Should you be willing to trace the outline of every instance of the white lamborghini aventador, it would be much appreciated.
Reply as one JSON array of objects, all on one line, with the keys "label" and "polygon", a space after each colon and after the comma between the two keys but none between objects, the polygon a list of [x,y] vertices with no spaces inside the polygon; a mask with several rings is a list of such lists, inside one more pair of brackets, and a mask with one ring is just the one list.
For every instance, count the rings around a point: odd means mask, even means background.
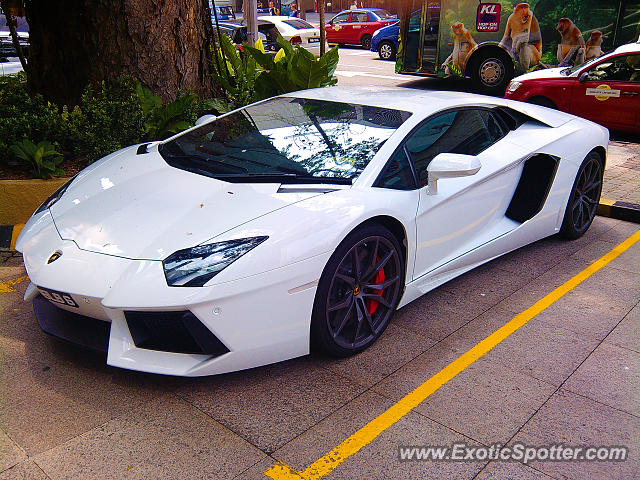
[{"label": "white lamborghini aventador", "polygon": [[590,227],[599,201],[608,142],[607,130],[591,122],[539,106],[468,94],[395,89],[331,87],[275,97],[209,120],[165,141],[137,145],[115,152],[84,170],[47,200],[25,225],[17,244],[31,281],[24,299],[33,302],[36,319],[45,332],[106,352],[109,365],[166,374],[191,376],[217,374],[271,363],[307,354],[313,348],[341,357],[364,350],[382,335],[395,310],[441,284],[485,262],[556,232],[575,239]]}]

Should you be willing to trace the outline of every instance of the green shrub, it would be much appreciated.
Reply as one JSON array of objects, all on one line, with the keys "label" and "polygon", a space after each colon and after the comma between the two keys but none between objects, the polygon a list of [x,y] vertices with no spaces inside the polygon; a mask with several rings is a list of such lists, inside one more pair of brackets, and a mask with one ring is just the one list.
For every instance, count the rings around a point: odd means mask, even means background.
[{"label": "green shrub", "polygon": [[243,50],[252,56],[261,69],[260,73],[255,82],[255,90],[257,99],[262,99],[299,90],[329,86],[337,84],[337,79],[334,75],[339,60],[338,47],[335,46],[321,57],[317,59],[307,50],[299,46],[294,46],[278,34],[277,42],[282,48],[274,58],[259,49],[244,45]]},{"label": "green shrub", "polygon": [[137,94],[136,87],[137,82],[129,77],[122,77],[110,82],[101,82],[95,86],[89,85],[83,93],[79,107],[71,111],[63,109],[62,117],[70,134],[75,154],[82,157],[86,157],[88,164],[116,150],[141,141],[145,134],[145,116]]},{"label": "green shrub", "polygon": [[0,77],[0,164],[16,164],[21,161],[15,158],[15,154],[10,150],[9,146],[21,142],[25,137],[38,142],[45,140],[62,144],[65,138],[65,134],[61,125],[61,121],[57,106],[48,102],[40,95],[30,95],[26,89],[26,76],[24,73]]},{"label": "green shrub", "polygon": [[25,138],[21,142],[11,145],[10,150],[29,167],[31,171],[36,177],[45,179],[65,174],[63,170],[58,167],[62,160],[62,156],[49,141],[40,141],[37,145]]},{"label": "green shrub", "polygon": [[179,94],[177,99],[163,106],[160,96],[156,95],[146,86],[139,82],[136,84],[136,92],[143,112],[145,117],[145,122],[144,126],[145,130],[143,140],[161,140],[192,126],[195,120],[194,113],[191,108],[197,96],[189,93],[182,95]]},{"label": "green shrub", "polygon": [[[213,75],[216,82],[225,90],[226,98],[217,100],[218,109],[227,111],[247,105],[257,100],[255,90],[256,80],[261,73],[256,63],[254,56],[245,54],[241,55],[236,46],[226,34],[221,34],[219,46],[214,54],[213,64],[215,71]],[[264,52],[262,41],[258,40],[256,47]]]},{"label": "green shrub", "polygon": [[217,53],[218,61],[214,58],[214,67],[216,71],[213,76],[218,84],[222,86],[226,93],[226,98],[210,100],[210,105],[216,110],[221,113],[267,98],[278,95],[305,89],[322,87],[337,84],[337,79],[334,75],[339,58],[337,45],[318,60],[307,50],[298,45],[294,46],[279,35],[277,41],[281,48],[274,58],[266,53],[259,39],[253,48],[245,42],[243,46],[242,55],[226,35],[221,35],[219,49]]}]

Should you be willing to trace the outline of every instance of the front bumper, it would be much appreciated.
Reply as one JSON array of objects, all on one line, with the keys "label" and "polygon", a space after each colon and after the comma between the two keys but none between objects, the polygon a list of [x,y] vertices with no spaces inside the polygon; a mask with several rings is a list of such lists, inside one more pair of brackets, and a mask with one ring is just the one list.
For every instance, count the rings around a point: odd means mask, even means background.
[{"label": "front bumper", "polygon": [[[108,323],[107,363],[118,367],[154,373],[187,376],[211,375],[255,367],[309,354],[310,319],[318,279],[331,253],[321,255],[264,273],[207,287],[167,287],[160,261],[134,260],[81,250],[74,243],[60,238],[47,211],[27,226],[32,228],[19,243],[26,269],[32,283],[25,296],[26,301],[40,298],[36,286],[71,294],[79,307],[51,305],[55,310],[40,308],[39,319],[58,317],[50,312],[65,310],[77,321],[87,318]],[[226,353],[182,353],[142,347],[140,341],[136,342],[127,316],[131,312],[145,312],[163,315],[172,312],[190,312],[227,349]],[[47,265],[47,260],[53,251],[61,252],[61,258]],[[157,348],[158,343],[145,345]]]}]

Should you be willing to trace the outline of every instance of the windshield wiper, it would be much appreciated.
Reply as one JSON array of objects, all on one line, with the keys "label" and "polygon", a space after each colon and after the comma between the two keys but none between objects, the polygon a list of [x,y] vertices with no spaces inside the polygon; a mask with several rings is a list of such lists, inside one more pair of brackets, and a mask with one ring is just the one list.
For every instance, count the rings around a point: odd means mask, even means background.
[{"label": "windshield wiper", "polygon": [[240,172],[247,172],[246,168],[235,165],[228,164],[224,162],[210,158],[204,159],[192,155],[180,154],[174,154],[165,152],[165,159],[168,163],[173,162],[187,168],[195,168],[214,174],[231,171]]},{"label": "windshield wiper", "polygon": [[212,174],[211,177],[231,183],[271,183],[294,184],[331,184],[352,185],[352,179],[339,177],[300,175],[289,173],[270,173],[267,172],[263,173],[231,174]]}]

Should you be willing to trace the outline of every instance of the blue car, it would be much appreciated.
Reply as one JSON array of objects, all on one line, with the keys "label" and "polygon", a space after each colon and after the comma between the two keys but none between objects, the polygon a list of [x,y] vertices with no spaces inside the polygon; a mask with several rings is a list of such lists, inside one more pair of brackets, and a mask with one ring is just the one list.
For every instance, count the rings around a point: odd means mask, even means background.
[{"label": "blue car", "polygon": [[374,32],[371,42],[371,51],[377,51],[381,59],[386,60],[393,60],[395,59],[399,44],[399,22],[379,29]]}]

